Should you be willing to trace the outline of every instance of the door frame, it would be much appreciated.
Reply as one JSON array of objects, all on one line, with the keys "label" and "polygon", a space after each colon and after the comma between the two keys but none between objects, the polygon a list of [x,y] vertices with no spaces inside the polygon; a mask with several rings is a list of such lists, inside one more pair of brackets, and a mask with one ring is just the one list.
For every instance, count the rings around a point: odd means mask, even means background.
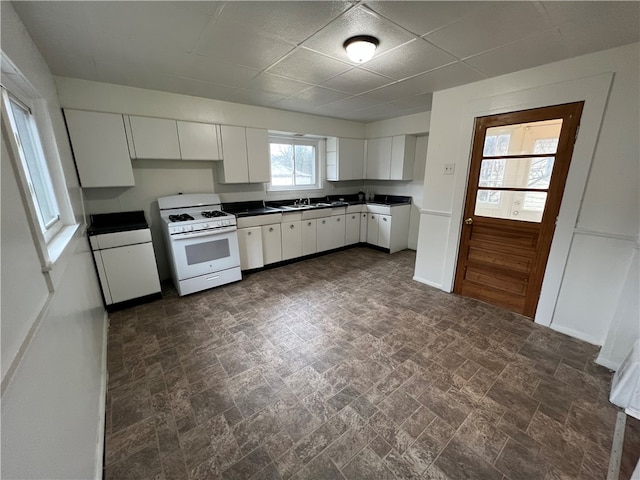
[{"label": "door frame", "polygon": [[[514,111],[530,109],[551,105],[584,101],[580,131],[577,138],[550,250],[534,321],[545,326],[551,326],[577,221],[607,102],[613,79],[613,73],[603,73],[595,76],[547,84],[538,87],[501,94],[470,101],[460,107],[459,116],[458,151],[452,153],[452,157],[443,161],[456,163],[456,174],[453,180],[452,202],[446,241],[446,251],[443,263],[441,290],[452,292],[455,278],[470,164],[475,118]],[[441,216],[445,212],[422,212]]]}]

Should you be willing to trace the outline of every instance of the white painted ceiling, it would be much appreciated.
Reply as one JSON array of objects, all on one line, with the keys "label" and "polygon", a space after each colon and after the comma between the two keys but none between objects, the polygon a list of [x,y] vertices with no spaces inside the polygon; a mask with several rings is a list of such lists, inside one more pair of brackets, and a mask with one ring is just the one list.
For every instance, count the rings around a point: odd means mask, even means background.
[{"label": "white painted ceiling", "polygon": [[[375,1],[353,2],[296,1],[222,2],[157,1],[13,1],[15,8],[55,75],[79,78],[366,122],[430,110],[432,92],[587,53],[640,41],[640,3],[636,1],[494,1]],[[348,37],[360,34],[375,35],[381,42],[374,58],[363,65],[352,64],[341,46]]]}]

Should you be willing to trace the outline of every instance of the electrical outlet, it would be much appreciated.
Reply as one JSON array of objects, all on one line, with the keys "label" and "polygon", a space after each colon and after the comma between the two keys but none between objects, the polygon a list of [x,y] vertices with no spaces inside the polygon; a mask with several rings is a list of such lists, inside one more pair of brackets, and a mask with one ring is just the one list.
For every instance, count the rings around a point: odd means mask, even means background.
[{"label": "electrical outlet", "polygon": [[454,174],[455,164],[451,163],[447,164],[445,164],[444,167],[443,175],[452,175]]}]

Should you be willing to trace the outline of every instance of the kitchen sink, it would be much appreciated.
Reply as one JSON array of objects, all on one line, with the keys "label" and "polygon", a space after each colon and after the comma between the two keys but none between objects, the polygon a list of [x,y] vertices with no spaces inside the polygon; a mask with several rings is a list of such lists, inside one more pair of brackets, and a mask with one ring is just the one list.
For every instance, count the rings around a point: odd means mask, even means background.
[{"label": "kitchen sink", "polygon": [[311,206],[307,205],[286,205],[286,206],[279,207],[283,209],[284,210],[302,210],[311,208]]}]

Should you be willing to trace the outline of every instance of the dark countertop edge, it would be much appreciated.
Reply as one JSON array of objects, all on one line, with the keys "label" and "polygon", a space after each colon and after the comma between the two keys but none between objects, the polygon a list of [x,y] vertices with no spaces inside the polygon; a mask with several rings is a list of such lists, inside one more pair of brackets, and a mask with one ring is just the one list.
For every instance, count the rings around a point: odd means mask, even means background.
[{"label": "dark countertop edge", "polygon": [[111,226],[107,227],[95,227],[91,226],[87,227],[86,232],[88,236],[92,236],[129,231],[147,229],[149,228],[149,224],[145,223],[143,224],[138,224],[116,225]]},{"label": "dark countertop edge", "polygon": [[228,211],[227,213],[232,213],[238,218],[267,215],[281,213],[296,213],[310,210],[314,210],[334,208],[344,207],[356,205],[367,205],[365,204],[388,206],[392,207],[394,206],[411,205],[411,201],[396,202],[354,201],[345,201],[343,205],[314,206],[308,209],[291,210],[275,207],[251,209],[245,211],[233,213]]}]

